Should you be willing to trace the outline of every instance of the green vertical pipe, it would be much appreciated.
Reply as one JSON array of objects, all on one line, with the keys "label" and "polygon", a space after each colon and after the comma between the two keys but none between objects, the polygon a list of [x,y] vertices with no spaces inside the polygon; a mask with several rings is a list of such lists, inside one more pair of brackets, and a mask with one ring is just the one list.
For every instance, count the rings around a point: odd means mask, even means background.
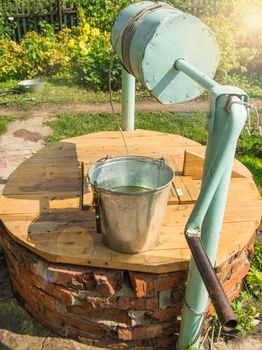
[{"label": "green vertical pipe", "polygon": [[[247,113],[244,106],[236,103],[231,105],[229,113],[225,108],[229,97],[224,95],[219,97],[216,108],[215,117],[215,123],[213,133],[209,134],[202,183],[202,187],[200,195],[189,219],[186,228],[187,231],[195,232],[199,230],[203,244],[212,264],[215,262],[222,224],[234,158],[238,138],[245,124]],[[177,346],[179,350],[185,350],[190,345],[199,346],[199,342],[201,327],[203,322],[208,301],[208,295],[206,289],[196,266],[194,259],[191,259],[189,267],[185,299],[179,337]],[[233,97],[233,101],[240,101],[238,97]]]},{"label": "green vertical pipe", "polygon": [[123,68],[122,69],[122,126],[123,130],[128,131],[134,131],[135,107],[135,77],[130,74]]}]

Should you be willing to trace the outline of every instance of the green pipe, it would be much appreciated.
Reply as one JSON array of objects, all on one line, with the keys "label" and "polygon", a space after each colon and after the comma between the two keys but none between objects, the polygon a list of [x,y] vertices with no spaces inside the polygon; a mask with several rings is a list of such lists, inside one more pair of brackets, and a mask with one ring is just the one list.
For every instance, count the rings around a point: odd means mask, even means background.
[{"label": "green pipe", "polygon": [[[246,109],[243,105],[236,103],[231,104],[230,111],[225,111],[229,96],[223,95],[218,98],[215,114],[215,126],[212,134],[209,134],[208,139],[204,169],[201,192],[196,203],[186,226],[185,233],[199,234],[210,261],[214,264],[216,256],[223,219],[229,185],[237,142],[239,136],[244,126],[247,115]],[[204,320],[208,299],[208,294],[193,258],[191,260],[189,267],[186,292],[180,331],[178,342],[177,346],[179,350],[184,350],[190,345],[198,346],[202,324]],[[237,97],[231,97],[231,101],[238,102],[241,100]]]},{"label": "green pipe", "polygon": [[135,108],[135,77],[127,72],[123,67],[122,70],[122,126],[123,130],[128,131],[134,131]]},{"label": "green pipe", "polygon": [[214,80],[202,72],[200,71],[185,60],[182,58],[176,61],[174,65],[174,68],[181,71],[187,75],[193,80],[197,82],[200,85],[209,90],[216,86],[220,85]]}]

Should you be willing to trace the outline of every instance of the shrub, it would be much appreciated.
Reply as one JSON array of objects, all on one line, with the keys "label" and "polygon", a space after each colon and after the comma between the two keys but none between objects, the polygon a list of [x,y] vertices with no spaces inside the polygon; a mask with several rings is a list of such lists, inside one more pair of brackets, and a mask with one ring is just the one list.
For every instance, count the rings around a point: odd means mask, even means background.
[{"label": "shrub", "polygon": [[78,6],[80,5],[83,10],[85,18],[89,24],[93,27],[99,28],[102,31],[106,31],[110,32],[115,19],[121,10],[132,2],[131,0],[120,0],[116,1],[106,0],[82,0],[77,2]]},{"label": "shrub", "polygon": [[[5,35],[3,37],[3,26],[6,20],[0,14],[0,80],[31,78],[38,76],[48,77],[52,75],[71,76],[77,82],[94,89],[108,90],[108,74],[110,59],[112,52],[110,41],[110,31],[115,18],[121,9],[129,4],[132,0],[122,0],[115,2],[107,0],[82,0],[77,2],[79,18],[79,26],[70,29],[66,29],[55,35],[55,29],[46,23],[40,23],[41,35],[33,31],[26,34],[19,45],[10,39],[11,28],[16,23],[10,23],[9,29],[4,31]],[[216,9],[216,16],[202,16],[202,19],[216,34],[221,52],[221,60],[216,77],[221,83],[227,83],[232,74],[260,74],[262,69],[262,27],[255,30],[248,26],[244,25],[249,7],[247,0],[239,0],[237,4],[224,0],[220,0],[219,5]],[[113,59],[112,84],[113,89],[119,89],[121,85],[121,66],[115,55]],[[169,0],[173,5],[187,11],[187,4],[180,0]],[[261,7],[261,0],[256,1]]]},{"label": "shrub", "polygon": [[121,67],[115,56],[113,56],[112,51],[109,32],[102,32],[97,28],[90,27],[89,23],[83,20],[81,28],[78,28],[78,35],[75,39],[71,39],[68,44],[70,49],[72,50],[72,57],[71,72],[76,81],[88,86],[90,88],[95,89],[108,90],[108,76],[110,61],[110,59],[113,59],[112,81],[112,86],[115,90],[120,88],[120,78]]},{"label": "shrub", "polygon": [[0,77],[1,81],[4,81],[14,79],[19,79],[23,78],[26,74],[26,65],[25,67],[26,61],[24,60],[26,56],[25,48],[15,42],[0,38],[0,49],[2,54],[0,60]]},{"label": "shrub", "polygon": [[67,29],[56,36],[51,25],[43,24],[43,30],[46,35],[42,35],[35,32],[29,32],[25,35],[20,44],[8,39],[0,38],[0,49],[2,53],[0,60],[0,77],[1,81],[6,81],[12,79],[21,79],[39,77],[37,76],[47,77],[53,75],[62,70],[66,70],[70,59],[67,53],[65,38],[68,31]]}]

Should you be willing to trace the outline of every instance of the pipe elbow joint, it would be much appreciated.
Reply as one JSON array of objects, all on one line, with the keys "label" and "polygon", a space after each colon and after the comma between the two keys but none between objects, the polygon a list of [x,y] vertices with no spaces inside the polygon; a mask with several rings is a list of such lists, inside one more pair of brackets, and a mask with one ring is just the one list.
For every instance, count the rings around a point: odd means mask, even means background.
[{"label": "pipe elbow joint", "polygon": [[184,234],[187,237],[193,237],[200,238],[201,232],[201,230],[199,226],[194,226],[188,225],[185,227]]}]

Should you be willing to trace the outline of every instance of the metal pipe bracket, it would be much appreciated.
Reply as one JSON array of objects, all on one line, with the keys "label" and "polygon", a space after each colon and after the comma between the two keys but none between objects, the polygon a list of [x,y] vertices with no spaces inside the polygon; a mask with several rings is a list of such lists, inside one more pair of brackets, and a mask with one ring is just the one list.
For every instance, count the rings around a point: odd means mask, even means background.
[{"label": "metal pipe bracket", "polygon": [[241,89],[233,86],[225,85],[217,85],[210,89],[209,100],[209,110],[207,114],[206,127],[207,130],[209,134],[212,134],[214,129],[215,119],[216,109],[218,98],[223,95],[233,96],[237,96],[240,100],[244,102],[248,102],[248,95]]}]

